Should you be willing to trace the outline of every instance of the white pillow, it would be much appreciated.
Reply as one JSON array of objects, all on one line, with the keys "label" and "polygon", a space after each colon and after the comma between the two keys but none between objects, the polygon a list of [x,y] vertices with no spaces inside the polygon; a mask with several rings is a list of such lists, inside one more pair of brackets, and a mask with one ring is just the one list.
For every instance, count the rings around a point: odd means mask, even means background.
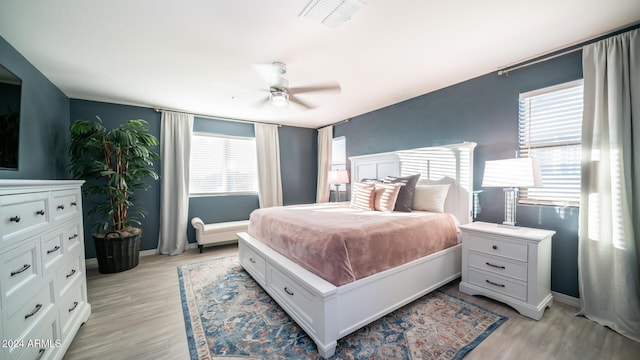
[{"label": "white pillow", "polygon": [[364,210],[374,210],[374,194],[375,184],[371,183],[371,184],[360,183],[356,183],[352,184],[350,205],[356,208]]},{"label": "white pillow", "polygon": [[389,184],[381,183],[375,183],[375,193],[374,206],[375,210],[379,211],[388,212],[393,212],[402,184],[398,183]]},{"label": "white pillow", "polygon": [[450,185],[451,184],[446,184],[442,185],[417,185],[415,191],[412,209],[415,210],[435,212],[444,212],[444,207]]}]

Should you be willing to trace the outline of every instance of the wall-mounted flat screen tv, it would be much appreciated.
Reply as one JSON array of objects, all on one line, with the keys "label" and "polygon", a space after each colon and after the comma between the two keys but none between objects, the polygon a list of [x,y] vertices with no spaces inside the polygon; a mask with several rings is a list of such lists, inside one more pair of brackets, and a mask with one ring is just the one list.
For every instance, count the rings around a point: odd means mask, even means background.
[{"label": "wall-mounted flat screen tv", "polygon": [[17,170],[18,168],[20,115],[21,89],[21,80],[7,69],[0,65],[0,170]]}]

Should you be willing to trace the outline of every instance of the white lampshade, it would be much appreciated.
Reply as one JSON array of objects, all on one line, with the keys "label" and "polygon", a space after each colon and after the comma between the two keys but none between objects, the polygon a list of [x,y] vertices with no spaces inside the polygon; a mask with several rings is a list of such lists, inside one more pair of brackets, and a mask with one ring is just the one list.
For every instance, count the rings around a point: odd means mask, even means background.
[{"label": "white lampshade", "polygon": [[328,184],[344,184],[349,183],[349,179],[348,175],[347,170],[332,170],[328,172]]},{"label": "white lampshade", "polygon": [[509,159],[486,161],[485,166],[482,187],[538,187],[543,186],[538,159],[526,158]]}]

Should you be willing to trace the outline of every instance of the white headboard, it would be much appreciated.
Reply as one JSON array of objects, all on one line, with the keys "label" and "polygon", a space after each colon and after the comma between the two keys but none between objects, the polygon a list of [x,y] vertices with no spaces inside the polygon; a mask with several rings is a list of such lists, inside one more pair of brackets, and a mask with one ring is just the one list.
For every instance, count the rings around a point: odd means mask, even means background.
[{"label": "white headboard", "polygon": [[476,146],[475,142],[462,142],[464,143],[419,148],[382,153],[349,157],[351,164],[351,182],[358,182],[364,179],[382,179],[388,176],[406,176],[421,173],[419,184],[451,184],[445,205],[445,211],[454,214],[461,224],[472,222],[473,180],[473,153]]}]

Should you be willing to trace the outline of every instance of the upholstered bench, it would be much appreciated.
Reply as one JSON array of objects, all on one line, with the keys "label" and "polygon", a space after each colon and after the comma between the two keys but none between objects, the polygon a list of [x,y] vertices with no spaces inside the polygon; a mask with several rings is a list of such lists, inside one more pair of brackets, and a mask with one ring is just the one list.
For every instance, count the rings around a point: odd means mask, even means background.
[{"label": "upholstered bench", "polygon": [[204,245],[217,245],[231,243],[237,241],[237,236],[235,235],[239,232],[246,232],[248,228],[249,220],[245,220],[205,224],[199,217],[195,217],[190,221],[196,232],[196,238],[200,252],[202,253]]}]

